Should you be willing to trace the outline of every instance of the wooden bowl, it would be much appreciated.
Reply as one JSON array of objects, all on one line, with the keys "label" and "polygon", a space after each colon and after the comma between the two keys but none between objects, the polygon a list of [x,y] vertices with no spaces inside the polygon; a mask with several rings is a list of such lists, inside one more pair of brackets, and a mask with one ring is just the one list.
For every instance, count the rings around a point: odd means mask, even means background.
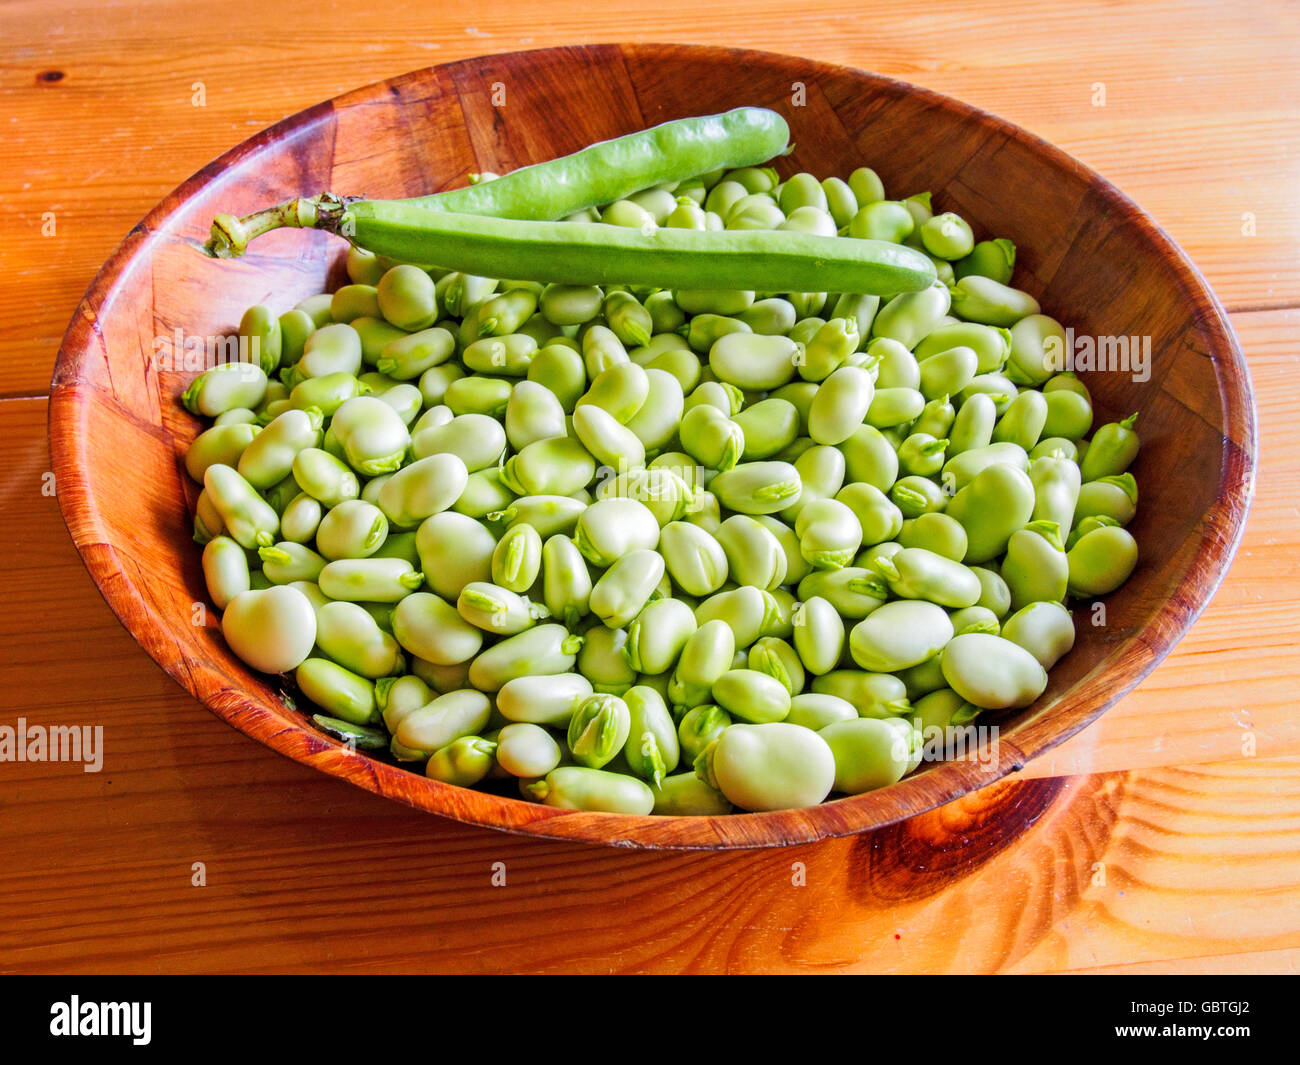
[{"label": "wooden bowl", "polygon": [[[50,442],[63,515],[92,578],[127,629],[169,674],[228,723],[283,754],[385,796],[464,822],[542,836],[637,847],[734,848],[798,843],[875,828],[933,808],[1003,776],[1085,727],[1152,670],[1197,617],[1215,590],[1237,547],[1252,492],[1257,438],[1247,365],[1221,307],[1194,266],[1156,223],[1109,183],[1065,154],[1008,123],[938,94],[856,70],[766,53],[667,45],[605,45],[497,55],[416,71],[312,107],[254,136],[196,174],[150,212],[109,259],[72,317],[51,383]],[[281,702],[275,681],[250,671],[227,650],[207,601],[190,519],[196,493],[181,458],[200,425],[176,401],[191,373],[161,368],[154,353],[181,334],[201,337],[228,334],[248,305],[264,301],[279,311],[341,279],[342,247],[326,234],[282,230],[260,240],[246,259],[210,262],[192,250],[218,211],[242,212],[325,189],[374,197],[414,195],[463,185],[474,170],[505,171],[676,117],[720,111],[743,104],[770,106],[788,117],[796,151],[776,164],[782,173],[844,174],[870,164],[897,195],[934,189],[936,204],[970,219],[980,236],[1009,236],[1020,248],[1014,280],[1079,335],[1150,336],[1154,367],[1145,384],[1118,373],[1084,374],[1102,421],[1141,411],[1140,508],[1133,526],[1143,560],[1126,586],[1105,600],[1105,625],[1094,627],[1089,610],[1076,610],[1079,639],[1034,707],[990,719],[1002,728],[997,760],[936,763],[888,789],[796,811],[708,818],[650,818],[562,811],[497,795],[453,787],[339,745]]]}]

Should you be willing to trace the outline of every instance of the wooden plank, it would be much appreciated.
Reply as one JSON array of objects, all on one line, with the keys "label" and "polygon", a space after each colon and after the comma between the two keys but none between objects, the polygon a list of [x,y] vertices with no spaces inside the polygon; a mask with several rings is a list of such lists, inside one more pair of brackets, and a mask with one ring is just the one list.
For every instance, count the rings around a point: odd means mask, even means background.
[{"label": "wooden plank", "polygon": [[[1293,731],[1294,617],[1278,608],[1293,586],[1276,575],[1294,554],[1296,457],[1278,445],[1295,414],[1289,313],[1236,315],[1260,387],[1265,468],[1244,551],[1210,611],[1144,686],[1026,777],[1078,772],[1081,765],[1138,771],[1000,786],[879,837],[863,837],[784,852],[728,855],[636,855],[520,840],[409,812],[275,756],[219,722],[176,688],[119,627],[78,565],[53,499],[39,492],[46,466],[43,400],[0,402],[0,433],[19,444],[3,504],[14,534],[1,541],[0,636],[11,655],[0,697],[2,722],[105,725],[105,771],[93,775],[71,765],[6,765],[0,845],[13,857],[0,881],[0,969],[455,968],[565,970],[1065,970],[1185,958],[1207,971],[1233,949],[1250,968],[1250,946],[1300,940],[1284,919],[1300,879],[1291,838],[1300,774],[1294,763],[1260,760],[1300,749]],[[989,801],[1004,809],[1012,838],[988,843],[993,858],[932,838],[938,826],[964,826]],[[1232,767],[1157,768],[1239,754],[1223,725],[1246,706],[1259,732],[1259,758]],[[1243,679],[1241,631],[1254,631],[1265,614],[1285,622],[1250,658],[1274,664]],[[938,931],[994,905],[998,919],[958,950]],[[1195,905],[1231,920],[1150,930]],[[1278,898],[1261,932],[1251,902],[1261,891]],[[815,899],[793,893],[795,862],[804,862]],[[1103,890],[1091,884],[1094,860],[1117,870]],[[506,862],[507,888],[491,887],[493,862]],[[208,887],[190,887],[194,862],[204,863]],[[923,852],[881,857],[921,838]],[[632,912],[640,934],[628,936],[624,914]],[[1203,884],[1208,869],[1221,870],[1220,882]]]},{"label": "wooden plank", "polygon": [[[364,23],[323,24],[310,0],[291,0],[273,7],[193,7],[173,19],[169,0],[97,6],[95,19],[69,14],[51,34],[48,0],[16,0],[0,9],[0,38],[21,44],[0,57],[0,99],[10,120],[0,147],[0,225],[16,237],[0,248],[10,296],[0,308],[0,396],[44,392],[59,339],[78,299],[112,248],[161,196],[221,152],[289,113],[396,72],[478,54],[585,41],[701,39],[698,4],[666,0],[650,14],[635,8],[604,11],[597,27],[582,4],[552,4],[542,26],[531,9],[453,2],[431,9],[379,5]],[[882,5],[851,10],[818,0],[792,28],[788,5],[771,0],[724,0],[710,8],[704,41],[800,53],[884,73],[959,97],[1025,126],[1093,166],[1140,202],[1191,253],[1229,308],[1300,304],[1300,210],[1292,193],[1300,177],[1300,126],[1296,119],[1295,23],[1279,0],[1243,11],[1208,0],[1117,6],[1096,1],[1016,19],[1012,6],[995,3],[925,12]],[[211,41],[220,41],[221,63],[204,62]],[[282,27],[311,24],[311,34],[285,34]],[[1244,215],[1254,216],[1254,236],[1243,235]],[[1105,106],[1094,106],[1098,83],[1105,86]],[[41,236],[51,210],[56,232]],[[1153,52],[1152,39],[1170,46]]]},{"label": "wooden plank", "polygon": [[1300,972],[1300,948],[1285,949],[1209,956],[1195,958],[1183,958],[1080,969],[1074,971],[1085,974],[1108,975],[1293,975]]},{"label": "wooden plank", "polygon": [[100,778],[66,767],[17,766],[21,787],[0,828],[0,843],[16,858],[0,875],[0,969],[26,971],[442,970],[560,972],[1044,972],[1300,948],[1300,759],[995,785],[944,809],[876,833],[799,848],[718,855],[629,852],[511,838],[397,810],[359,792],[341,793],[320,776],[294,784],[243,778],[201,730],[194,732],[180,779],[121,764],[157,751],[145,736]]},{"label": "wooden plank", "polygon": [[[1296,313],[1235,313],[1260,400],[1261,466],[1256,503],[1240,557],[1207,613],[1153,676],[1092,727],[1009,782],[883,833],[786,851],[715,856],[631,854],[515,839],[411,812],[276,756],[222,724],[181,692],[120,628],[81,569],[42,477],[48,471],[43,400],[0,401],[0,431],[11,447],[3,501],[0,723],[103,724],[106,762],[100,774],[69,764],[0,765],[0,971],[346,970],[1295,972],[1299,951],[1300,739],[1294,719],[1297,578]],[[391,4],[362,25],[315,23],[308,37],[281,32],[308,17],[308,2],[178,10],[173,0],[77,5],[15,0],[0,9],[0,97],[9,120],[0,143],[0,255],[10,297],[0,308],[0,395],[43,394],[59,337],[91,275],[132,224],[165,192],[221,151],[286,114],[370,80],[462,56],[581,41],[695,39],[807,54],[901,77],[990,109],[1053,141],[1119,184],[1181,241],[1230,308],[1284,308],[1300,304],[1296,20],[1278,0],[1241,9],[1199,0],[1041,8],[1008,35],[1011,5],[991,3],[921,12],[874,4],[850,10],[817,0],[796,19],[776,0],[723,0],[707,12],[679,1],[599,14],[561,0],[539,26],[535,11],[450,0],[436,11]],[[55,212],[56,234],[40,236],[44,211]],[[493,862],[505,862],[506,886],[492,886]],[[192,105],[193,82],[204,81],[204,107]],[[193,886],[194,863],[204,863],[207,886]],[[1256,738],[1256,757],[1241,758],[1246,734]]]},{"label": "wooden plank", "polygon": [[[1024,776],[1058,776],[1241,758],[1249,736],[1259,757],[1300,753],[1300,736],[1290,679],[1300,672],[1300,617],[1292,609],[1298,572],[1295,500],[1300,494],[1300,455],[1285,442],[1300,416],[1300,401],[1292,387],[1300,362],[1291,342],[1300,312],[1257,312],[1233,316],[1252,363],[1260,406],[1262,471],[1242,552],[1209,609],[1168,659],[1138,688],[1089,729],[1025,768]],[[2,499],[17,537],[0,540],[0,557],[11,576],[0,588],[0,633],[12,651],[14,682],[0,687],[0,706],[22,711],[40,704],[44,686],[58,681],[73,700],[96,698],[106,675],[124,712],[142,698],[136,724],[168,708],[183,718],[182,733],[197,722],[221,728],[172,685],[116,623],[78,563],[53,498],[40,494],[49,461],[44,438],[44,400],[11,400],[0,403],[0,432],[19,444]],[[274,759],[255,744],[247,743],[249,760]],[[37,600],[43,607],[35,626],[29,604]]]}]

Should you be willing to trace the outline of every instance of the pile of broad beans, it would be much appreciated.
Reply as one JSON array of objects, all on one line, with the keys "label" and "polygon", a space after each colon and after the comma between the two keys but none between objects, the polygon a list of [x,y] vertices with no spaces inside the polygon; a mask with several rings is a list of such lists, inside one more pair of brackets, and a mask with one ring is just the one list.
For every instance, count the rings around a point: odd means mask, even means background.
[{"label": "pile of broad beans", "polygon": [[1068,598],[1104,596],[1126,581],[1136,562],[1133,420],[1095,427],[1088,388],[1047,359],[1065,330],[1011,283],[1015,249],[1006,239],[977,242],[963,218],[932,212],[928,194],[892,201],[871,169],[825,180],[753,167],[654,188],[566,220],[645,228],[793,230],[907,243],[935,261],[936,284],[890,298],[835,293],[669,290],[511,282],[388,262],[355,248],[347,256],[350,284],[282,311],[252,306],[239,324],[251,359],[206,370],[183,394],[187,408],[215,421],[189,448],[186,469],[202,486],[194,525],[207,584],[230,648],[254,669],[291,675],[325,731],[450,783],[472,786],[515,779],[521,796],[563,808],[688,815],[794,808],[893,784],[919,765],[926,728],[970,724],[981,712],[1028,706],[1046,689],[1047,672],[1075,641]]}]

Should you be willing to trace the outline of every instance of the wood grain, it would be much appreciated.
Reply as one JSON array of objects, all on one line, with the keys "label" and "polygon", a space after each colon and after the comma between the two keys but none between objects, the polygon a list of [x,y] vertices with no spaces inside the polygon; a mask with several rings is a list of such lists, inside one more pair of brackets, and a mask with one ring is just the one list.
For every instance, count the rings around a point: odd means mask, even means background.
[{"label": "wood grain", "polygon": [[[716,856],[622,851],[509,837],[406,811],[265,753],[206,714],[191,712],[186,722],[154,730],[111,716],[104,773],[83,775],[75,766],[13,766],[0,845],[32,860],[0,872],[0,971],[257,971],[362,970],[586,972],[1045,972],[1189,959],[1214,972],[1216,956],[1300,948],[1300,758],[1276,759],[999,784],[937,811],[873,833],[804,847]],[[43,719],[84,723],[86,710],[78,706]]]},{"label": "wood grain", "polygon": [[[312,0],[283,0],[272,6],[193,3],[176,19],[169,0],[60,3],[53,18],[49,0],[10,0],[0,8],[0,98],[8,122],[1,142],[0,255],[12,297],[0,306],[0,395],[43,393],[70,310],[108,254],[154,203],[192,173],[251,133],[316,102],[396,73],[479,54],[584,42],[689,40],[800,53],[893,76],[958,97],[1018,123],[1097,169],[1136,199],[1189,251],[1229,309],[1300,304],[1300,211],[1292,192],[1300,179],[1300,130],[1289,80],[1294,68],[1293,12],[1279,0],[1242,9],[1208,0],[1121,5],[1097,2],[1041,8],[1027,21],[993,3],[926,10],[875,3],[852,8],[814,2],[792,27],[790,5],[772,0],[720,0],[702,20],[697,4],[666,0],[649,13],[635,9],[593,11],[561,0],[540,21],[532,8],[448,0],[434,8],[398,0],[380,0],[365,19],[322,19]],[[56,235],[40,236],[46,211],[56,212]],[[1256,236],[1242,236],[1243,214],[1254,215]],[[195,81],[204,85],[203,107],[192,104]],[[1093,106],[1097,83],[1105,85],[1105,104]],[[284,27],[308,25],[311,33],[286,32]]]},{"label": "wood grain", "polygon": [[[1212,1],[1039,5],[1032,16],[992,0],[932,10],[868,2],[854,6],[723,0],[707,9],[671,0],[646,10],[594,10],[565,0],[537,9],[449,0],[433,7],[378,0],[374,17],[342,25],[315,18],[310,36],[283,32],[319,8],[302,0],[269,6],[112,0],[94,5],[12,0],[1,7],[0,252],[10,298],[0,304],[0,395],[43,395],[66,321],[93,274],[131,226],[169,189],[250,132],[353,86],[450,58],[586,40],[693,40],[806,54],[903,78],[980,105],[1043,136],[1119,183],[1188,250],[1230,310],[1300,305],[1296,47],[1299,37],[1290,4],[1221,5]],[[698,914],[740,913],[733,894],[765,880],[751,854],[638,857],[688,865],[691,882],[579,860],[614,856],[559,844],[529,843],[410,813],[274,755],[209,715],[150,662],[95,593],[40,481],[47,468],[43,401],[0,402],[0,428],[12,456],[3,486],[0,724],[27,718],[108,726],[109,769],[95,776],[68,766],[0,765],[0,834],[7,857],[0,882],[0,970],[166,971],[503,969],[544,963],[538,948],[568,910],[600,923],[601,892],[618,891],[624,918],[618,936],[604,931],[589,951],[593,971],[621,967],[629,940],[649,939],[668,970],[718,934]],[[1293,314],[1233,313],[1259,393],[1261,463],[1257,497],[1239,558],[1206,614],[1148,680],[1079,737],[1027,767],[1026,774],[1155,768],[1236,756],[1244,711],[1257,726],[1261,758],[1294,753],[1299,463]],[[1077,972],[1293,972],[1299,956],[1282,906],[1269,906],[1263,948],[1200,933],[1187,920],[1173,937],[1130,926],[1117,938],[1108,916],[1060,921],[1061,934],[1078,942]],[[1227,792],[1204,789],[1200,818],[1168,820],[1157,846],[1219,826],[1218,848],[1183,860],[1187,882],[1213,868],[1221,879],[1194,901],[1200,930],[1231,922],[1251,892],[1276,890],[1267,862],[1244,861],[1236,841],[1286,811],[1280,799],[1243,818]],[[818,972],[887,960],[923,972],[952,966],[951,953],[913,937],[859,940],[846,932],[837,958]],[[1025,852],[1019,876],[985,879],[979,908],[1017,904],[1028,881],[1054,883],[1059,852],[1030,831],[1004,853]],[[760,919],[721,960],[739,971],[776,968],[792,935]],[[513,869],[517,847],[553,878],[527,901],[488,887],[488,842]],[[693,919],[674,926],[654,892],[619,889],[630,881],[669,891]],[[439,947],[436,934],[467,921],[491,939]],[[1149,896],[1154,914],[1187,915],[1187,899],[1167,890]],[[1100,919],[1113,948],[1099,965],[1082,949]],[[842,903],[802,897],[831,926]],[[192,861],[208,861],[210,888],[190,887]],[[42,211],[56,210],[57,236],[39,238]],[[206,107],[190,105],[192,82],[206,83]],[[1257,236],[1240,233],[1245,211],[1257,215]],[[1106,106],[1091,106],[1095,82],[1107,85]],[[1107,819],[1080,812],[1085,827]]]},{"label": "wood grain", "polygon": [[[1290,608],[1297,587],[1295,498],[1300,498],[1300,449],[1287,445],[1300,414],[1300,401],[1290,386],[1300,369],[1291,336],[1300,324],[1300,312],[1255,312],[1232,315],[1235,329],[1251,359],[1260,398],[1261,477],[1238,560],[1205,614],[1153,674],[1082,734],[1028,764],[1022,777],[1063,776],[1241,759],[1243,738],[1250,734],[1262,759],[1300,754],[1300,734],[1289,677],[1300,675],[1300,614]],[[11,654],[0,695],[5,721],[42,711],[50,685],[58,685],[73,721],[99,704],[102,690],[112,690],[115,718],[127,732],[157,730],[163,750],[182,750],[197,728],[203,745],[218,743],[240,764],[235,776],[287,782],[296,767],[228,729],[156,668],[111,614],[84,573],[61,521],[56,498],[41,495],[42,476],[50,470],[45,438],[46,402],[36,399],[0,401],[0,436],[24,442],[2,498],[12,534],[0,539],[0,566],[13,577],[0,586],[0,639]],[[43,624],[31,625],[30,603],[42,603]],[[1241,670],[1246,655],[1257,668]]]}]

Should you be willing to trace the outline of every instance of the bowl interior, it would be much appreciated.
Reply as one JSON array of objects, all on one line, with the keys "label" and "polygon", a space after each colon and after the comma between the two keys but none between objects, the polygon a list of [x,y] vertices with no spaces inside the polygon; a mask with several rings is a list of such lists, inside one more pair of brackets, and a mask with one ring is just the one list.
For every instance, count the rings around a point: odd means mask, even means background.
[{"label": "bowl interior", "polygon": [[[1194,268],[1150,219],[1098,175],[1016,127],[936,94],[864,73],[790,57],[696,47],[647,45],[569,48],[492,56],[414,72],[319,105],[253,137],[201,171],[159,204],[110,259],[73,317],[52,383],[51,444],[65,518],[92,576],[130,632],[179,682],[231,724],[283,753],[383,794],[459,820],[544,835],[637,846],[712,847],[775,845],[872,828],[923,811],[1003,775],[1090,722],[1151,669],[1204,607],[1236,549],[1254,480],[1254,416],[1246,365],[1220,307]],[[1083,371],[1101,422],[1139,411],[1142,451],[1134,469],[1143,498],[1133,526],[1143,557],[1132,579],[1098,611],[1076,610],[1077,642],[1034,707],[989,719],[1002,729],[995,760],[933,764],[892,788],[802,811],[721,818],[640,818],[553,810],[511,798],[453,788],[340,746],[285,705],[274,682],[251,672],[225,648],[207,599],[189,520],[198,490],[183,473],[183,452],[202,426],[176,400],[198,367],[191,346],[232,333],[245,307],[262,301],[278,311],[341,281],[343,247],[325,234],[283,230],[264,237],[241,261],[213,262],[194,252],[217,211],[241,212],[319,190],[393,198],[460,186],[474,170],[505,171],[672,118],[744,105],[771,106],[787,117],[796,149],[776,164],[783,177],[803,169],[822,177],[872,165],[898,197],[933,189],[937,210],[954,210],[972,222],[979,237],[1008,236],[1018,247],[1015,281],[1080,337],[1125,337],[1150,349],[1149,380],[1124,372]]]}]

